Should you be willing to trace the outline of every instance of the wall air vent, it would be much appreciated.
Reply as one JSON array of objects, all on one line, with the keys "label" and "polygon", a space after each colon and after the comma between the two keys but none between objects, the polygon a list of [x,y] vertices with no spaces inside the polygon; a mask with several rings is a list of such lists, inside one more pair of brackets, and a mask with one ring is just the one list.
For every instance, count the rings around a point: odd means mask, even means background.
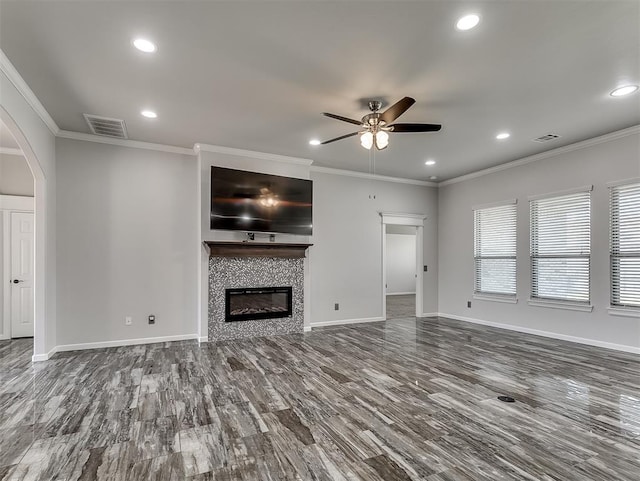
[{"label": "wall air vent", "polygon": [[98,116],[88,114],[84,114],[85,119],[90,129],[93,134],[115,138],[126,139],[128,138],[127,132],[124,120]]},{"label": "wall air vent", "polygon": [[555,140],[559,138],[560,138],[560,136],[556,134],[548,134],[532,139],[532,141],[540,143],[543,143]]}]

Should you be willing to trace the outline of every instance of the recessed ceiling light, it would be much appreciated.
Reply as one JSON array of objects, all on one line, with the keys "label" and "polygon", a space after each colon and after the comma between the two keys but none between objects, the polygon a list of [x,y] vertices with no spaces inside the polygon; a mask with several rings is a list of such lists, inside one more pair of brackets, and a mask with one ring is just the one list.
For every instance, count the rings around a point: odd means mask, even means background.
[{"label": "recessed ceiling light", "polygon": [[436,161],[430,159],[425,162],[425,165],[430,166],[432,166],[436,164]]},{"label": "recessed ceiling light", "polygon": [[139,113],[141,113],[141,115],[147,118],[153,119],[157,118],[157,116],[156,112],[149,110],[143,110]]},{"label": "recessed ceiling light", "polygon": [[146,53],[152,53],[156,51],[157,49],[156,45],[152,42],[146,39],[142,38],[137,38],[133,41],[133,45],[139,50]]},{"label": "recessed ceiling light", "polygon": [[309,144],[313,146],[316,146],[321,144],[321,141],[317,139],[313,139],[309,141]]},{"label": "recessed ceiling light", "polygon": [[639,85],[625,85],[627,86],[622,86],[615,89],[609,94],[614,97],[619,97],[628,95],[635,92],[639,89]]},{"label": "recessed ceiling light", "polygon": [[510,134],[506,132],[503,132],[496,135],[496,139],[501,140],[502,140],[506,139],[510,137]]},{"label": "recessed ceiling light", "polygon": [[462,31],[472,29],[478,24],[480,19],[478,15],[474,14],[470,14],[462,17],[459,19],[456,25],[457,29]]},{"label": "recessed ceiling light", "polygon": [[436,176],[430,176],[429,179],[432,180],[436,180],[439,178]]}]

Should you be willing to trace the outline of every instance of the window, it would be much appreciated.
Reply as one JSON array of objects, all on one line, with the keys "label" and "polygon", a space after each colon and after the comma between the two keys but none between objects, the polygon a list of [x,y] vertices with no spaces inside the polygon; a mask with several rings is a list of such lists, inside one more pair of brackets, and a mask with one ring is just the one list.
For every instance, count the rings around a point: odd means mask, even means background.
[{"label": "window", "polygon": [[516,205],[514,201],[511,204],[474,209],[474,228],[475,294],[502,297],[515,299],[516,293]]},{"label": "window", "polygon": [[633,184],[619,185],[610,188],[610,235],[611,289],[611,306],[640,308],[640,183]]},{"label": "window", "polygon": [[531,232],[530,247],[532,284],[531,285],[531,295],[532,301],[540,300],[589,305],[590,297],[590,188],[576,192],[552,197],[536,198],[530,201]]}]

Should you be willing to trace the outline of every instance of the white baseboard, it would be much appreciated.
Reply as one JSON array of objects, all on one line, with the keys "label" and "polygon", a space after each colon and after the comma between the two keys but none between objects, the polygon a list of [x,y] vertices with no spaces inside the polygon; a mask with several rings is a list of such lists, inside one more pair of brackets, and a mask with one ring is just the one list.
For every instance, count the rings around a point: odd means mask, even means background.
[{"label": "white baseboard", "polygon": [[419,316],[422,317],[436,317],[440,315],[438,312],[432,312],[430,313],[423,313]]},{"label": "white baseboard", "polygon": [[93,349],[125,346],[146,344],[197,339],[200,339],[197,334],[188,334],[186,335],[179,335],[144,338],[129,339],[88,343],[70,344],[57,346],[48,353],[44,354],[32,355],[32,362],[46,361],[57,352]]},{"label": "white baseboard", "polygon": [[327,321],[323,321],[312,323],[309,327],[313,328],[318,327],[323,327],[341,325],[351,324],[373,322],[384,321],[387,319],[383,317],[371,317],[373,318],[350,319],[339,320]]},{"label": "white baseboard", "polygon": [[615,350],[629,353],[640,354],[640,347],[610,343],[602,341],[545,331],[518,326],[471,318],[445,313],[437,313],[437,316],[477,324],[534,335],[566,341],[587,345]]},{"label": "white baseboard", "polygon": [[208,336],[200,336],[202,337],[198,337],[198,339],[199,343],[208,342]]},{"label": "white baseboard", "polygon": [[309,332],[313,329],[312,328],[311,326],[304,326],[304,332]]},{"label": "white baseboard", "polygon": [[43,354],[34,354],[32,357],[32,362],[39,362],[49,360],[57,351],[57,346],[56,346],[47,353]]},{"label": "white baseboard", "polygon": [[412,292],[400,292],[386,293],[387,296],[404,295],[414,295],[417,293],[414,291]]}]

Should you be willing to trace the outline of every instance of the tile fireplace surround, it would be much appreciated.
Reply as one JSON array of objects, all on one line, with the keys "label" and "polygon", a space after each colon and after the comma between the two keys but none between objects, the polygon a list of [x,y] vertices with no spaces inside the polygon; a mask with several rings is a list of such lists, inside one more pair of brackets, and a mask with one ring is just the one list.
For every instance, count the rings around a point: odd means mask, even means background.
[{"label": "tile fireplace surround", "polygon": [[[209,284],[208,319],[208,337],[211,342],[243,338],[269,336],[304,332],[304,254],[308,244],[272,244],[225,242],[206,242],[210,252],[208,280]],[[225,322],[225,290],[231,288],[266,287],[280,287],[292,286],[292,316],[284,318]]]}]

